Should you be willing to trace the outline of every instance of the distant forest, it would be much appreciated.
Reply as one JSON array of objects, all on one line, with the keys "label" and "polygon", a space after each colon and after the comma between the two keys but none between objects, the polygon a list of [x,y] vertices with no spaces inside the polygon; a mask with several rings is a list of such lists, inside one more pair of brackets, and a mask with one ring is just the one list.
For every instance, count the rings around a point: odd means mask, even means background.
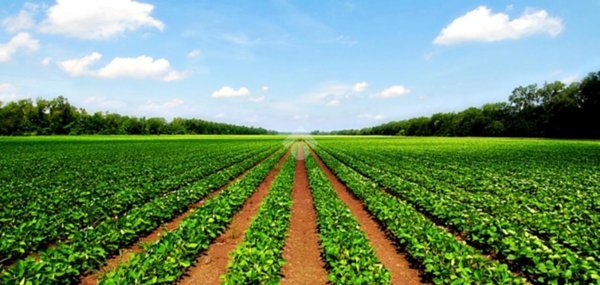
[{"label": "distant forest", "polygon": [[509,97],[508,102],[486,104],[479,108],[472,107],[460,112],[442,113],[437,113],[429,117],[422,117],[399,121],[388,122],[377,126],[355,130],[344,130],[329,132],[315,131],[311,134],[366,135],[442,136],[491,136],[514,137],[544,137],[567,138],[600,138],[600,71],[588,75],[579,82],[568,84],[558,81],[547,83],[540,87],[535,84],[515,88]]},{"label": "distant forest", "polygon": [[273,134],[277,132],[260,128],[241,126],[229,124],[212,122],[198,119],[191,119],[175,118],[169,122],[163,118],[142,118],[126,116],[113,113],[98,112],[91,114],[81,108],[77,108],[70,104],[66,98],[60,96],[52,100],[38,99],[34,103],[30,98],[5,104],[0,101],[0,135],[73,135],[96,134],[213,134]]}]

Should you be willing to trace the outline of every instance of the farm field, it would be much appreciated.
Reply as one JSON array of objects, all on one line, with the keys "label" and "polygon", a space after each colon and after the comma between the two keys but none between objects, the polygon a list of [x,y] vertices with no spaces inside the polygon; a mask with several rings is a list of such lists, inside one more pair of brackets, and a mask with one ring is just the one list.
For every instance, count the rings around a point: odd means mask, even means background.
[{"label": "farm field", "polygon": [[88,136],[84,137],[44,137],[0,138],[0,284],[401,284],[600,284],[600,141],[492,138],[434,138],[327,136]]}]

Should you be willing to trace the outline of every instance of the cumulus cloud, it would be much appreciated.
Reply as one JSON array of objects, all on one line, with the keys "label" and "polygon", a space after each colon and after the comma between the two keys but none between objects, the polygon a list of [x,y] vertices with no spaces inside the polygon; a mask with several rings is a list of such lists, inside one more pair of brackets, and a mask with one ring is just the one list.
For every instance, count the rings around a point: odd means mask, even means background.
[{"label": "cumulus cloud", "polygon": [[268,92],[270,89],[270,87],[265,85],[266,86],[263,86],[260,88],[261,92]]},{"label": "cumulus cloud", "polygon": [[218,90],[214,91],[211,96],[215,98],[219,98],[238,97],[243,97],[248,96],[250,95],[250,91],[247,87],[242,87],[237,90],[233,88],[228,86],[224,86]]},{"label": "cumulus cloud", "polygon": [[107,65],[97,71],[97,75],[101,77],[109,78],[128,77],[141,79],[144,78],[153,78],[168,81],[177,80],[183,78],[183,75],[176,71],[173,71],[168,60],[162,58],[156,60],[148,56],[140,56],[135,58],[123,57],[116,57]]},{"label": "cumulus cloud", "polygon": [[88,39],[105,39],[120,35],[128,31],[134,31],[144,27],[155,28],[161,31],[164,29],[164,24],[150,15],[154,9],[153,5],[132,0],[57,0],[55,5],[49,8],[47,12],[46,19],[42,21],[40,29],[43,32],[55,34],[62,34],[73,37]]},{"label": "cumulus cloud", "polygon": [[9,33],[16,33],[22,31],[28,30],[34,27],[35,23],[33,16],[38,6],[30,3],[26,3],[21,11],[16,15],[8,17],[2,20],[2,25],[5,30]]},{"label": "cumulus cloud", "polygon": [[392,98],[398,97],[406,95],[410,93],[410,90],[405,87],[401,85],[395,85],[383,90],[384,91],[370,95],[369,98],[387,99]]},{"label": "cumulus cloud", "polygon": [[94,52],[89,55],[85,56],[81,58],[65,60],[58,63],[59,66],[63,71],[72,76],[93,75],[97,72],[92,71],[88,68],[102,58],[102,54]]},{"label": "cumulus cloud", "polygon": [[21,32],[11,38],[8,42],[4,44],[0,44],[0,62],[5,62],[10,60],[15,53],[20,50],[24,50],[29,52],[33,52],[39,50],[39,40],[32,38],[30,34],[25,32]]},{"label": "cumulus cloud", "polygon": [[439,45],[448,45],[457,44],[465,42],[491,42],[512,39],[518,39],[537,34],[546,34],[554,38],[563,31],[564,27],[560,18],[550,16],[546,10],[527,9],[520,17],[511,20],[507,14],[501,12],[493,14],[491,10],[485,6],[481,6],[454,20],[440,32],[433,42]]},{"label": "cumulus cloud", "polygon": [[130,57],[116,57],[108,64],[100,69],[94,70],[90,69],[90,66],[99,61],[103,56],[99,53],[95,52],[82,58],[66,60],[58,63],[60,68],[68,74],[72,76],[82,76],[84,75],[105,78],[132,78],[139,79],[150,78],[169,82],[186,78],[189,74],[188,72],[177,71],[172,68],[168,60],[163,58],[157,59],[148,56]]},{"label": "cumulus cloud", "polygon": [[360,82],[353,85],[352,90],[354,92],[361,92],[365,90],[368,86],[368,83],[364,81],[362,82]]}]

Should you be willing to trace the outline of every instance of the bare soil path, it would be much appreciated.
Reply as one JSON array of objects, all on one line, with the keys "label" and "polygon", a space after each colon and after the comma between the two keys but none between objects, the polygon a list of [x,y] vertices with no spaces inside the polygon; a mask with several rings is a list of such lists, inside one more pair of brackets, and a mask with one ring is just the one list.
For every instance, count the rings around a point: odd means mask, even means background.
[{"label": "bare soil path", "polygon": [[260,203],[267,194],[270,187],[274,179],[289,156],[290,152],[288,152],[267,175],[264,181],[258,186],[258,190],[251,195],[241,208],[234,216],[227,230],[222,234],[211,244],[207,250],[198,257],[195,265],[189,268],[187,273],[179,280],[178,284],[190,285],[203,284],[221,284],[220,276],[226,273],[227,269],[227,264],[230,258],[229,253],[235,249],[239,243],[243,240],[244,234],[250,225],[253,217],[257,214]]},{"label": "bare soil path", "polygon": [[[250,171],[274,154],[270,154],[258,163],[245,171],[240,175],[220,188],[214,191],[199,201],[189,205],[186,211],[160,226],[149,234],[139,239],[136,243],[129,247],[121,249],[117,255],[108,260],[106,265],[102,267],[94,273],[81,277],[80,282],[81,285],[94,285],[98,284],[98,280],[101,275],[114,269],[120,264],[127,262],[133,254],[143,252],[143,248],[140,244],[151,243],[157,241],[165,231],[170,232],[177,228],[179,224],[197,208],[203,205],[208,200],[213,197],[218,195],[233,183],[246,175]],[[289,152],[284,156],[285,157],[289,156]]]},{"label": "bare soil path", "polygon": [[282,268],[283,275],[282,284],[326,284],[328,280],[328,274],[325,268],[325,264],[321,258],[321,251],[317,229],[316,212],[314,208],[312,195],[309,186],[308,179],[304,162],[304,156],[302,147],[300,147],[297,154],[298,159],[295,170],[294,187],[292,194],[291,223],[288,237],[285,244],[283,254],[286,263]]},{"label": "bare soil path", "polygon": [[361,228],[365,233],[371,245],[375,250],[377,256],[385,267],[390,271],[393,284],[424,284],[421,280],[418,270],[411,268],[405,254],[398,252],[394,243],[381,228],[375,219],[366,210],[360,200],[354,197],[351,193],[345,186],[322,161],[315,152],[311,150],[313,156],[330,181],[337,194],[341,199],[350,209],[353,215],[357,220]]}]

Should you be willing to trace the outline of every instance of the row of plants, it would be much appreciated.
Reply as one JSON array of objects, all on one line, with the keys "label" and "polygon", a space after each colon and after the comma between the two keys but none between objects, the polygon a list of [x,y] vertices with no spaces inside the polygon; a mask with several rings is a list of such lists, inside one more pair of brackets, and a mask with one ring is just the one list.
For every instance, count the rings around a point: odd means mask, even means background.
[{"label": "row of plants", "polygon": [[[60,212],[64,205],[83,206],[96,198],[104,198],[126,188],[142,188],[146,185],[160,181],[166,177],[177,175],[189,171],[194,163],[210,155],[210,150],[216,150],[217,144],[201,144],[205,148],[199,149],[193,145],[178,145],[156,143],[146,145],[135,143],[128,144],[107,142],[103,144],[97,143],[49,142],[48,145],[39,143],[32,145],[25,143],[19,148],[8,144],[7,148],[12,151],[12,156],[0,159],[0,179],[6,180],[7,184],[2,185],[0,200],[7,205],[0,212],[0,222],[1,228],[17,226],[21,223],[42,215],[52,215]],[[181,153],[182,148],[190,153]],[[45,207],[39,207],[39,203],[44,203]],[[51,199],[59,196],[60,200]],[[169,161],[163,158],[169,156]]]},{"label": "row of plants", "polygon": [[[75,233],[70,243],[59,244],[55,247],[40,252],[38,258],[30,257],[17,261],[14,266],[7,268],[0,276],[1,284],[17,284],[21,282],[30,282],[34,284],[69,284],[78,283],[80,275],[89,273],[103,265],[110,256],[117,253],[119,249],[130,245],[162,224],[172,219],[177,215],[183,213],[188,206],[201,199],[232,180],[262,160],[270,152],[266,152],[226,168],[207,177],[189,186],[156,198],[140,207],[134,208],[117,219],[107,219],[94,228],[85,229]],[[286,150],[281,148],[249,173],[254,173],[272,165]],[[245,175],[241,180],[253,179]],[[236,180],[236,185],[240,184],[240,180]]]},{"label": "row of plants", "polygon": [[261,203],[257,214],[250,226],[245,232],[243,242],[230,254],[231,258],[228,267],[228,272],[223,276],[224,284],[278,284],[281,278],[280,269],[285,262],[282,255],[283,249],[290,225],[291,208],[292,200],[291,200],[296,163],[297,145],[292,149],[293,155],[285,163],[270,187],[269,192]]},{"label": "row of plants", "polygon": [[[509,152],[510,164],[494,157],[492,163],[479,161],[486,156],[474,154],[470,154],[471,158],[466,164],[452,155],[438,156],[432,161],[399,155],[385,148],[377,150],[367,146],[361,146],[343,150],[354,158],[364,160],[365,156],[359,154],[368,152],[368,161],[376,161],[380,167],[389,167],[393,173],[407,181],[414,182],[430,190],[447,189],[448,197],[499,218],[526,226],[531,233],[539,237],[548,244],[559,244],[574,251],[581,256],[593,256],[596,260],[600,259],[600,191],[593,190],[599,185],[593,186],[579,178],[579,168],[570,167],[568,163],[557,167],[547,160],[539,160],[531,159],[527,164],[531,167],[519,167]],[[524,173],[528,175],[528,179],[521,177]],[[512,167],[520,171],[509,171]]]},{"label": "row of plants", "polygon": [[158,181],[149,182],[143,187],[132,188],[126,184],[123,189],[109,195],[98,195],[103,192],[96,189],[89,190],[98,194],[84,204],[75,204],[65,200],[63,207],[54,214],[42,214],[32,218],[28,221],[17,226],[3,229],[0,242],[0,255],[5,262],[9,262],[26,255],[58,240],[65,242],[73,239],[81,229],[96,226],[104,220],[118,217],[129,210],[145,203],[161,195],[191,185],[197,181],[213,173],[220,171],[229,166],[256,156],[264,155],[267,150],[262,149],[252,149],[240,154],[227,152],[203,159],[201,165],[188,165],[191,170],[178,175],[173,175]]},{"label": "row of plants", "polygon": [[438,226],[406,202],[381,190],[377,184],[339,161],[319,147],[316,151],[326,164],[346,185],[356,197],[362,201],[366,208],[384,227],[390,233],[395,237],[395,241],[406,251],[415,264],[419,266],[424,273],[424,277],[436,284],[516,284],[525,283],[524,279],[511,272],[506,264],[500,263],[485,256],[472,247],[458,240],[450,233]]},{"label": "row of plants", "polygon": [[218,195],[209,199],[181,222],[175,230],[164,235],[156,242],[147,246],[144,252],[133,255],[128,262],[119,266],[101,277],[100,284],[167,284],[172,283],[182,276],[187,268],[194,264],[198,255],[209,247],[210,243],[226,230],[234,215],[265,178],[281,158],[287,150],[283,149],[249,172],[242,178],[234,182]]},{"label": "row of plants", "polygon": [[[504,218],[491,215],[476,208],[473,204],[461,203],[460,193],[466,196],[470,194],[456,189],[439,186],[426,188],[416,183],[405,180],[396,171],[392,171],[378,159],[372,159],[366,153],[359,159],[344,154],[340,151],[332,151],[333,156],[368,177],[378,184],[414,205],[419,210],[431,216],[438,222],[455,230],[465,237],[471,244],[488,252],[494,252],[497,258],[511,265],[513,269],[523,273],[533,283],[573,284],[594,283],[600,282],[598,274],[600,267],[593,257],[581,257],[571,250],[551,241],[545,241],[530,233],[527,227]],[[485,199],[478,202],[485,203]],[[366,163],[361,160],[370,161]]]},{"label": "row of plants", "polygon": [[[317,217],[318,230],[324,259],[327,265],[329,280],[332,284],[390,284],[391,275],[378,259],[365,234],[347,206],[337,195],[326,176],[317,164],[313,157],[309,155],[305,161],[310,186],[314,200]],[[308,149],[304,152],[308,153]]]}]

